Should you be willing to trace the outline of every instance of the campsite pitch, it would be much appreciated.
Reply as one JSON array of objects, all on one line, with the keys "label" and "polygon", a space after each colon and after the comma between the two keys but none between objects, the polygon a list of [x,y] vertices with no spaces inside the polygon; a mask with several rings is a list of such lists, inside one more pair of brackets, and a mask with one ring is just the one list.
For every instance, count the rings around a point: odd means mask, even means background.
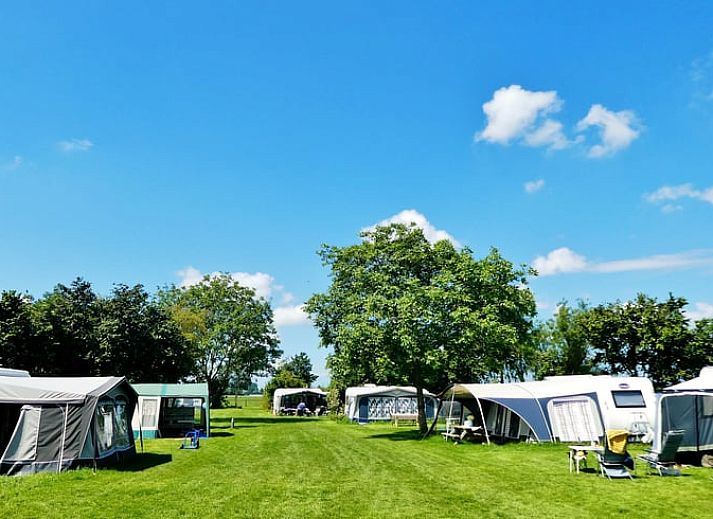
[{"label": "campsite pitch", "polygon": [[[262,517],[266,518],[339,517],[422,517],[445,518],[472,517],[607,517],[615,515],[634,517],[709,517],[704,504],[713,490],[710,469],[688,468],[677,479],[648,475],[644,465],[638,465],[635,481],[609,481],[595,474],[593,458],[588,471],[570,475],[565,445],[510,444],[505,446],[446,443],[438,436],[421,442],[414,428],[394,428],[389,425],[358,426],[323,418],[275,417],[259,409],[259,399],[239,399],[244,408],[216,410],[213,414],[213,437],[196,450],[179,450],[179,439],[146,440],[145,452],[123,467],[100,470],[85,469],[58,474],[42,474],[20,478],[0,477],[0,517]],[[235,428],[230,429],[230,418],[235,417]]]}]

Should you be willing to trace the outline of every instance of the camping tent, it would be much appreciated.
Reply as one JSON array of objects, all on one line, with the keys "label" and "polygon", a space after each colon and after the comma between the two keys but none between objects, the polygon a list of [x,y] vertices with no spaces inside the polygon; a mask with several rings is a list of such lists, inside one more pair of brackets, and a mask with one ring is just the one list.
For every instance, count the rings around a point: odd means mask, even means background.
[{"label": "camping tent", "polygon": [[659,400],[655,424],[654,449],[658,449],[664,433],[671,430],[685,430],[684,436],[678,451],[695,452],[713,450],[713,365],[702,369],[699,377],[671,386],[665,389]]},{"label": "camping tent", "polygon": [[[364,422],[390,420],[392,413],[401,414],[417,414],[417,407],[416,388],[408,386],[388,386],[366,385],[365,386],[351,387],[347,388],[345,395],[345,413],[348,419],[352,421]],[[426,415],[428,419],[433,418],[437,401],[433,394],[424,390],[424,394]]]},{"label": "camping tent", "polygon": [[[644,434],[652,424],[655,405],[655,395],[650,380],[639,377],[621,377],[582,375],[547,377],[542,381],[495,384],[454,384],[439,395],[446,410],[445,415],[462,422],[464,413],[473,414],[476,425],[484,426],[487,434],[504,439],[527,439],[535,441],[561,441],[570,442],[598,440],[603,434],[605,429],[619,428],[628,430],[633,434]],[[457,411],[459,415],[453,417],[448,408],[455,402],[462,404]]]},{"label": "camping tent", "polygon": [[275,390],[273,397],[273,414],[280,414],[295,409],[300,402],[304,402],[310,411],[314,411],[319,407],[326,407],[327,403],[326,399],[327,393],[317,388],[279,388]]},{"label": "camping tent", "polygon": [[141,432],[144,438],[151,438],[173,436],[182,436],[188,431],[198,428],[204,430],[207,437],[210,432],[210,405],[208,385],[203,383],[167,384],[161,383],[150,383],[146,384],[131,384],[139,396],[137,407],[132,420],[132,425],[135,438]]},{"label": "camping tent", "polygon": [[69,378],[15,377],[0,377],[0,474],[16,475],[48,471],[60,471],[83,464],[106,463],[135,453],[134,440],[129,419],[137,401],[137,394],[123,377]]}]

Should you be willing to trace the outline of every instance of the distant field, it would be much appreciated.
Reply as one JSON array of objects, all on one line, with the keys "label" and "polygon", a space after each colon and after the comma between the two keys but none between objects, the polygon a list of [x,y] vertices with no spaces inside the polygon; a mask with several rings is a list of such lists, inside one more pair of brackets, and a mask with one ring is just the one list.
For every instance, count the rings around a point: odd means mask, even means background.
[{"label": "distant field", "polygon": [[[607,517],[618,515],[633,517],[710,517],[709,502],[713,489],[710,469],[688,468],[680,478],[650,477],[640,465],[636,481],[609,481],[593,473],[569,474],[565,446],[514,444],[504,446],[454,445],[436,437],[421,442],[413,428],[393,428],[387,425],[358,426],[320,418],[274,417],[260,410],[261,398],[238,397],[239,410],[231,408],[213,411],[214,437],[202,443],[200,450],[178,450],[179,440],[164,439],[145,442],[145,453],[123,469],[92,470],[17,478],[0,478],[0,517],[222,517],[300,518],[305,517],[421,517],[444,518],[475,517]],[[236,428],[230,429],[230,417],[236,417]]]}]

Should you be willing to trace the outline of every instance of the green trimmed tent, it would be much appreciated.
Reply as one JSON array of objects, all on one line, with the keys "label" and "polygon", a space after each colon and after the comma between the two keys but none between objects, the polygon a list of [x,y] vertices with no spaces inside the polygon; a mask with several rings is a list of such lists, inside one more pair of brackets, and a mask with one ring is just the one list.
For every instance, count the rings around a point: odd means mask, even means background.
[{"label": "green trimmed tent", "polygon": [[163,383],[131,384],[138,395],[138,404],[134,413],[132,422],[134,437],[138,438],[140,433],[145,438],[168,437],[181,437],[187,432],[194,429],[203,429],[208,437],[210,433],[210,405],[208,385],[203,383],[167,384]]}]

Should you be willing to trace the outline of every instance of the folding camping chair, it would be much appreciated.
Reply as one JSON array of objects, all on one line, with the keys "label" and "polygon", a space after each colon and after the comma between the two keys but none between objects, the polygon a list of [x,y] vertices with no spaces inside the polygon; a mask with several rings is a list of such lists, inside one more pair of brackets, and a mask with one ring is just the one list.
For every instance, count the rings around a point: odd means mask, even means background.
[{"label": "folding camping chair", "polygon": [[605,433],[604,449],[602,453],[597,453],[601,474],[609,479],[616,478],[633,478],[627,467],[629,464],[633,469],[633,460],[626,451],[629,433],[627,430],[610,430]]},{"label": "folding camping chair", "polygon": [[179,448],[182,449],[198,449],[200,446],[200,434],[199,430],[194,430],[186,433]]},{"label": "folding camping chair", "polygon": [[660,476],[667,475],[677,476],[681,474],[675,467],[675,456],[685,433],[685,430],[673,430],[665,433],[663,437],[660,451],[647,450],[647,454],[639,455],[637,458],[648,464],[649,468],[657,470]]}]

